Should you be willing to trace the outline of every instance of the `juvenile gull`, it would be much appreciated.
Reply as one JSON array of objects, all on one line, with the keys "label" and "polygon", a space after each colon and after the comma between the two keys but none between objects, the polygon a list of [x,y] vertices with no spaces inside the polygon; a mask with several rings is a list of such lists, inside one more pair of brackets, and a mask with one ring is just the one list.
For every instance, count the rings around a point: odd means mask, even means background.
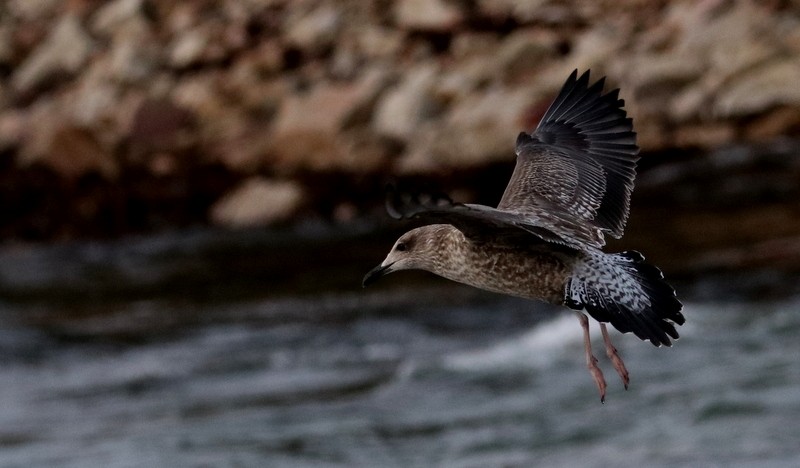
[{"label": "juvenile gull", "polygon": [[639,252],[603,253],[605,233],[620,239],[627,219],[638,153],[632,120],[626,116],[618,88],[603,95],[604,77],[589,87],[589,70],[579,77],[574,70],[532,134],[521,132],[516,141],[517,164],[498,207],[455,203],[443,196],[412,197],[393,192],[386,205],[390,215],[398,219],[421,219],[426,225],[408,231],[398,239],[384,261],[364,277],[364,287],[392,271],[419,269],[485,290],[562,305],[574,309],[582,325],[587,365],[604,402],[606,383],[591,349],[588,319],[583,310],[599,323],[607,354],[627,390],[630,375],[608,335],[607,322],[623,333],[631,332],[656,346],[667,345],[679,337],[674,325],[683,325],[682,305],[658,268],[646,263]]}]

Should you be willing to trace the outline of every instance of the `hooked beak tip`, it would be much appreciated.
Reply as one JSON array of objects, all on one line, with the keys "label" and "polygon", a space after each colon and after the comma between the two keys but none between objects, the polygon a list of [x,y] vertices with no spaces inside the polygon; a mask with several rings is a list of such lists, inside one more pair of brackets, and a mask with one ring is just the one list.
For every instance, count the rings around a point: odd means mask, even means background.
[{"label": "hooked beak tip", "polygon": [[365,276],[362,281],[362,288],[365,288],[376,281],[383,276],[391,272],[390,268],[391,264],[385,266],[379,265],[373,269],[368,272]]}]

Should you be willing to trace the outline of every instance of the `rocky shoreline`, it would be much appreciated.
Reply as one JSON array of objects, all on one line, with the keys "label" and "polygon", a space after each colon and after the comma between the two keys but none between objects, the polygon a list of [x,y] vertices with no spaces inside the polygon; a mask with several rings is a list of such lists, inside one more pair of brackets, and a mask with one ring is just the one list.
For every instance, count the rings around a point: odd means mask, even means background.
[{"label": "rocky shoreline", "polygon": [[367,217],[380,217],[383,186],[391,178],[412,179],[455,191],[454,198],[491,203],[500,194],[513,164],[513,142],[519,130],[533,127],[569,71],[591,68],[594,76],[608,75],[607,88],[620,86],[643,147],[642,176],[635,198],[629,242],[658,246],[665,228],[678,247],[688,244],[699,268],[748,263],[759,247],[744,257],[732,251],[720,258],[706,252],[762,245],[764,262],[776,251],[797,253],[798,142],[782,136],[800,134],[800,8],[785,2],[614,2],[353,0],[171,2],[166,0],[52,1],[9,0],[0,6],[0,239],[35,241],[120,235],[210,224],[229,227],[290,224],[305,218],[340,224]]}]

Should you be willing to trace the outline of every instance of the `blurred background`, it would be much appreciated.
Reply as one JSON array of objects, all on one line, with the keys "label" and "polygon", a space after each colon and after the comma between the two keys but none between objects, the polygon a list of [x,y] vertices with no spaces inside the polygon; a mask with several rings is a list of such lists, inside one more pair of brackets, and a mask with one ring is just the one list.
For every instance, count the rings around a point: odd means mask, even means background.
[{"label": "blurred background", "polygon": [[[0,466],[458,466],[797,466],[800,429],[800,4],[794,1],[752,1],[346,0],[112,0],[8,0],[0,3]],[[684,302],[687,321],[674,348],[658,349],[627,334],[614,339],[633,376],[627,393],[595,342],[610,387],[603,406],[584,364],[579,323],[556,307],[484,293],[419,273],[394,274],[366,291],[359,288],[362,275],[381,261],[404,225],[390,221],[383,210],[384,186],[393,181],[445,190],[457,201],[497,204],[513,168],[515,135],[534,126],[573,69],[607,77],[606,89],[620,88],[643,152],[626,235],[607,250],[638,249],[663,269]]]}]

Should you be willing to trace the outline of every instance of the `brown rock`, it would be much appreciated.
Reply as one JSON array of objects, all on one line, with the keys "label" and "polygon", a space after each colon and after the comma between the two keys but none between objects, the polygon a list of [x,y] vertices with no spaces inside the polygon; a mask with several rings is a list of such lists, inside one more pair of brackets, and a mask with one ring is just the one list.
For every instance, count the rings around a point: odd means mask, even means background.
[{"label": "brown rock", "polygon": [[23,140],[24,132],[24,119],[20,112],[10,111],[0,113],[0,151],[5,151],[19,146]]},{"label": "brown rock", "polygon": [[65,127],[56,131],[53,135],[47,153],[40,161],[54,170],[60,175],[68,179],[75,179],[83,175],[94,172],[98,173],[108,179],[114,179],[118,176],[119,168],[109,147],[104,149],[88,129],[74,127]]},{"label": "brown rock", "polygon": [[73,74],[83,66],[88,58],[92,47],[91,39],[82,28],[78,17],[70,15],[65,15],[59,21],[45,41],[36,48],[22,63],[12,76],[12,82],[15,89],[21,92],[25,92],[43,84],[48,80],[61,73]]},{"label": "brown rock", "polygon": [[196,28],[175,36],[174,40],[169,47],[169,61],[172,66],[178,68],[183,68],[201,61],[208,45],[210,39],[209,32],[202,28]]},{"label": "brown rock", "polygon": [[330,4],[324,4],[296,19],[290,18],[287,22],[285,39],[289,43],[302,49],[313,53],[317,53],[334,42],[341,24],[341,11]]},{"label": "brown rock", "polygon": [[9,0],[5,6],[8,10],[10,14],[18,18],[29,21],[45,17],[53,17],[61,6],[62,0],[40,0],[36,1],[24,0]]},{"label": "brown rock", "polygon": [[399,170],[406,172],[427,171],[436,168],[462,168],[479,167],[488,163],[513,158],[515,137],[524,127],[524,118],[532,99],[531,93],[525,89],[493,89],[470,97],[457,104],[448,115],[443,126],[439,130],[430,127],[413,140],[407,155],[400,162]]},{"label": "brown rock", "polygon": [[183,148],[189,143],[191,136],[192,114],[185,109],[167,100],[148,100],[141,103],[134,116],[129,136],[134,152],[168,151]]},{"label": "brown rock", "polygon": [[107,2],[96,11],[91,23],[92,31],[98,34],[112,36],[116,30],[133,21],[143,20],[143,0],[116,0]]},{"label": "brown rock", "polygon": [[403,35],[401,31],[372,24],[360,25],[359,32],[355,38],[359,51],[366,57],[372,59],[392,57],[396,55],[401,48],[403,43]]},{"label": "brown rock", "polygon": [[718,115],[725,117],[738,117],[756,114],[778,106],[800,106],[800,87],[797,80],[800,75],[800,58],[793,58],[772,63],[744,73],[721,91],[714,104],[714,109]]},{"label": "brown rock", "polygon": [[759,140],[763,140],[786,134],[800,134],[800,107],[784,107],[768,113],[764,116],[753,121],[747,126],[745,135],[748,139]]},{"label": "brown rock", "polygon": [[537,16],[537,14],[547,2],[547,0],[478,0],[477,4],[480,11],[485,15],[500,19],[513,18],[523,23],[528,22]]},{"label": "brown rock", "polygon": [[559,38],[556,34],[545,30],[527,30],[523,29],[510,34],[501,44],[496,52],[497,60],[497,66],[505,80],[520,82],[526,80],[540,68],[541,63],[556,56]]},{"label": "brown rock", "polygon": [[12,63],[14,56],[14,49],[12,41],[13,39],[13,30],[10,21],[6,21],[0,20],[0,65],[9,65]]},{"label": "brown rock", "polygon": [[[340,133],[344,128],[369,120],[376,98],[387,82],[383,71],[367,72],[358,82],[347,84],[326,84],[315,87],[308,94],[291,96],[282,102],[271,133],[268,138],[267,160],[273,167],[285,172],[292,172],[303,169],[312,170],[326,170],[336,168],[352,167],[345,161],[346,151]],[[253,154],[260,158],[262,154]]]},{"label": "brown rock", "polygon": [[377,105],[373,119],[373,128],[380,134],[402,140],[408,139],[421,122],[433,115],[436,108],[433,97],[434,87],[439,70],[435,65],[427,64],[406,72],[405,79],[394,88],[383,95]]},{"label": "brown rock", "polygon": [[217,201],[210,209],[210,217],[213,223],[228,227],[237,228],[266,225],[285,220],[294,214],[302,204],[305,196],[304,192],[298,184],[287,181],[270,180],[258,177],[254,177],[247,180]]},{"label": "brown rock", "polygon": [[289,96],[282,104],[275,122],[274,132],[278,135],[287,132],[293,132],[300,129],[318,132],[335,132],[341,129],[353,120],[371,112],[371,108],[378,94],[386,84],[386,75],[379,70],[365,74],[358,82],[347,84],[325,84],[314,87],[310,92],[304,95]]},{"label": "brown rock", "polygon": [[451,30],[459,24],[463,19],[463,15],[460,9],[456,7],[454,3],[447,2],[443,0],[400,0],[394,3],[394,14],[395,20],[401,28],[414,30],[443,31]]},{"label": "brown rock", "polygon": [[730,123],[715,123],[687,125],[678,128],[674,133],[672,145],[679,147],[689,147],[712,148],[717,147],[733,140],[735,136],[735,132],[734,128]]}]

